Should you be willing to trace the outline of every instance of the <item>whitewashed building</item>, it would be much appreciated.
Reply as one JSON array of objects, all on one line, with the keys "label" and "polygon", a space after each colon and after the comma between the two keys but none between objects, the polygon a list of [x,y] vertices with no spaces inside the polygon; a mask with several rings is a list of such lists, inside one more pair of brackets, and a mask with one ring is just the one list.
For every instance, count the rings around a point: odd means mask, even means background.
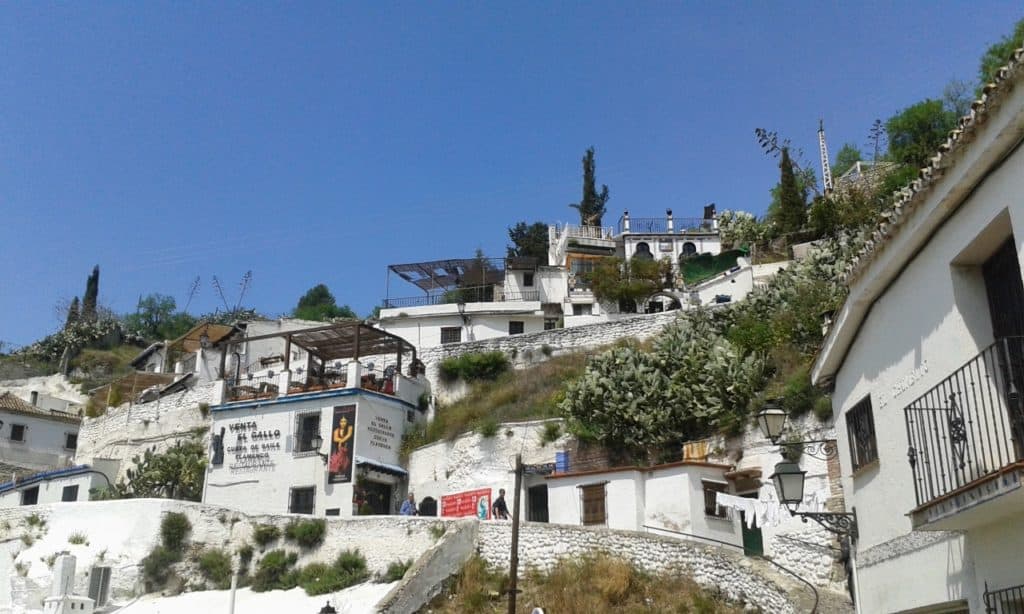
[{"label": "whitewashed building", "polygon": [[81,417],[75,414],[39,407],[9,392],[0,394],[0,463],[26,469],[41,470],[68,466],[75,453]]},{"label": "whitewashed building", "polygon": [[4,508],[55,503],[70,503],[90,500],[90,490],[110,487],[110,482],[106,475],[87,465],[81,465],[44,472],[22,477],[0,484],[0,508]]},{"label": "whitewashed building", "polygon": [[815,383],[832,386],[847,507],[856,508],[860,536],[855,548],[861,612],[1024,612],[1024,569],[1019,560],[1024,544],[1024,306],[1021,260],[1024,252],[1024,67],[1021,50],[1004,69],[916,180],[890,211],[847,275],[848,297],[835,318],[812,372]]},{"label": "whitewashed building", "polygon": [[[256,347],[276,339],[284,358],[272,370],[223,380],[223,402],[212,406],[212,449],[202,501],[230,507],[249,513],[293,513],[332,516],[394,513],[406,490],[407,470],[400,465],[399,452],[405,429],[423,418],[424,398],[429,391],[412,346],[396,336],[355,322],[257,335],[232,340],[223,351],[234,352],[236,347]],[[294,348],[301,348],[305,360],[292,362]],[[403,373],[403,356],[409,373]]]}]

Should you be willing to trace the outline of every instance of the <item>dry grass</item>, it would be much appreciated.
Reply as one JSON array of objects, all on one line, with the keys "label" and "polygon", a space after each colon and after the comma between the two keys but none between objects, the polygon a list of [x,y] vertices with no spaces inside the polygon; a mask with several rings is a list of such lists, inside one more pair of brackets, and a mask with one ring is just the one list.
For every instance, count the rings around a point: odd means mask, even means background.
[{"label": "dry grass", "polygon": [[[538,606],[550,614],[571,614],[582,612],[589,614],[636,613],[675,614],[732,614],[742,612],[742,608],[727,602],[700,587],[687,577],[669,574],[654,576],[641,572],[629,563],[603,553],[579,559],[562,561],[548,573],[526,572],[522,575],[517,611],[526,613]],[[507,600],[504,594],[508,579],[488,569],[481,559],[474,558],[465,567],[448,595],[439,597],[429,609],[437,614],[506,612]]]},{"label": "dry grass", "polygon": [[596,351],[580,352],[555,357],[526,369],[507,372],[494,381],[476,383],[465,398],[449,406],[439,408],[435,418],[429,425],[409,434],[403,448],[407,452],[419,446],[446,438],[451,439],[465,432],[485,428],[487,424],[501,422],[544,418],[559,416],[558,403],[562,400],[566,382],[581,375],[589,357]]}]

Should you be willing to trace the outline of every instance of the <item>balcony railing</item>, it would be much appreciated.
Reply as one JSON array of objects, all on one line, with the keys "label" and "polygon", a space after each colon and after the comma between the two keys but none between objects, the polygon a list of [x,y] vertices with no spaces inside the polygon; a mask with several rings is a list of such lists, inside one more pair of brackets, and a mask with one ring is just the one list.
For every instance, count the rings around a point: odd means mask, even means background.
[{"label": "balcony railing", "polygon": [[[668,230],[667,218],[629,218],[629,228],[628,232],[636,234],[662,234],[671,232],[694,231],[713,231],[713,220],[700,218],[673,218],[673,231]],[[625,218],[619,221],[619,232],[627,232],[625,228]]]},{"label": "balcony railing", "polygon": [[985,610],[986,614],[1024,614],[1024,585],[993,591],[988,590],[988,586],[986,581],[986,591],[984,595]]},{"label": "balcony railing", "polygon": [[385,298],[384,303],[384,308],[394,308],[463,303],[491,302],[540,301],[540,290],[513,292],[507,292],[493,286],[476,286],[456,289],[440,294],[398,298]]},{"label": "balcony railing", "polygon": [[1024,337],[1011,337],[998,340],[904,409],[907,434],[909,443],[908,458],[912,470],[917,503],[919,507],[954,492],[979,480],[993,476],[1001,469],[1022,459],[1021,436],[1023,423],[1021,394],[1024,383]]},{"label": "balcony railing", "polygon": [[590,226],[566,225],[561,229],[569,238],[602,240],[606,240],[610,241],[614,240],[612,227]]},{"label": "balcony railing", "polygon": [[235,401],[276,398],[279,393],[278,387],[279,377],[275,375],[254,376],[250,374],[241,376],[238,380],[229,379],[226,388],[226,396],[228,401]]}]

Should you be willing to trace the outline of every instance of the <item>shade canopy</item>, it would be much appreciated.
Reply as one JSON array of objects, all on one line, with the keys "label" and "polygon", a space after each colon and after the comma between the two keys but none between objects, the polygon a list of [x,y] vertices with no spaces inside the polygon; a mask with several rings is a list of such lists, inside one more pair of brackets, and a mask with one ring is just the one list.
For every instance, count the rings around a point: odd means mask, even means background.
[{"label": "shade canopy", "polygon": [[238,339],[236,343],[273,338],[284,338],[301,347],[320,359],[326,361],[344,359],[358,359],[363,356],[410,353],[415,357],[416,353],[413,345],[398,336],[354,320],[320,327],[301,329]]}]

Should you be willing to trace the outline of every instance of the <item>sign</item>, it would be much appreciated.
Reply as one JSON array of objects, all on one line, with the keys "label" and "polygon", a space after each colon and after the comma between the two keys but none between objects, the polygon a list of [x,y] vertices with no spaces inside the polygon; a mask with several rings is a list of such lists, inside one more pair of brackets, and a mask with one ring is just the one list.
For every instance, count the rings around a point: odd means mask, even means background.
[{"label": "sign", "polygon": [[388,417],[378,414],[372,414],[367,430],[369,434],[369,447],[382,449],[392,453],[395,449],[396,434]]},{"label": "sign", "polygon": [[273,470],[275,465],[272,454],[282,452],[281,437],[281,431],[277,429],[261,429],[255,421],[230,422],[227,428],[235,438],[235,442],[233,446],[224,447],[226,436],[222,427],[219,441],[214,440],[215,452],[215,458],[217,454],[217,445],[221,446],[221,451],[233,456],[233,461],[228,464],[228,468],[234,473],[244,473]]},{"label": "sign", "polygon": [[356,405],[334,406],[331,435],[331,451],[328,463],[328,483],[350,483],[352,479],[352,469],[354,457],[354,432],[356,413]]},{"label": "sign", "polygon": [[441,500],[441,517],[459,517],[474,516],[482,520],[490,519],[491,489],[487,488],[448,495],[442,495]]}]

